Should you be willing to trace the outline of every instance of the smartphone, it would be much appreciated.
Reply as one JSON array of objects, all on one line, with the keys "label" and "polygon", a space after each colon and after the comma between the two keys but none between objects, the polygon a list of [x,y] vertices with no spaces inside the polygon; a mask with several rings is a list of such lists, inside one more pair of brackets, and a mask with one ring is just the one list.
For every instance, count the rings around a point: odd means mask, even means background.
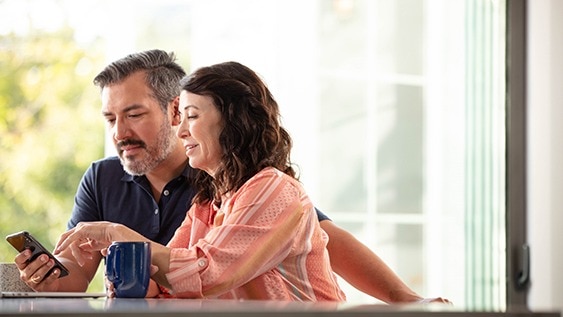
[{"label": "smartphone", "polygon": [[44,246],[27,231],[23,231],[6,236],[6,240],[19,252],[21,252],[27,249],[31,249],[32,255],[28,261],[30,262],[36,259],[39,255],[43,254],[47,254],[50,258],[54,260],[55,264],[52,269],[48,272],[47,277],[57,267],[60,271],[59,278],[68,275],[69,273],[68,269],[53,256],[51,252],[47,250]]}]

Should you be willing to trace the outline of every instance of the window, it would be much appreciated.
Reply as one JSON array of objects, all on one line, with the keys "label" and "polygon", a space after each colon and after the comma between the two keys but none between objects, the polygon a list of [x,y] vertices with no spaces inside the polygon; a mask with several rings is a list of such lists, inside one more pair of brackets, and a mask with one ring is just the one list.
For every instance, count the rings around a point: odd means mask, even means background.
[{"label": "window", "polygon": [[[156,2],[146,0],[135,2],[136,12],[127,11],[130,4],[126,1],[88,2],[74,10],[88,10],[89,14],[78,14],[83,21],[73,21],[80,36],[98,36],[104,39],[109,62],[137,50],[156,48],[177,51],[180,63],[190,70],[217,62],[236,60],[258,71],[268,83],[282,110],[284,121],[294,140],[293,160],[300,166],[301,179],[317,206],[338,224],[353,233],[388,263],[408,285],[423,295],[448,297],[458,306],[473,309],[503,309],[506,301],[505,136],[505,30],[506,0],[322,0],[310,1],[288,0],[219,0],[197,1],[171,0]],[[347,285],[343,285],[351,302],[374,301]],[[128,27],[115,30],[116,20]]]},{"label": "window", "polygon": [[[295,139],[294,159],[301,167],[302,179],[318,207],[330,216],[336,223],[352,232],[377,253],[416,291],[429,296],[446,296],[462,307],[481,309],[504,308],[505,298],[505,143],[504,53],[505,49],[505,1],[485,1],[403,0],[395,1],[327,0],[312,2],[286,1],[194,2],[192,30],[192,67],[232,59],[238,59],[261,72],[269,83],[282,108],[286,124]],[[218,3],[229,12],[240,6],[251,10],[238,10],[239,14],[204,18]],[[363,301],[371,299],[346,286],[350,301]]]}]

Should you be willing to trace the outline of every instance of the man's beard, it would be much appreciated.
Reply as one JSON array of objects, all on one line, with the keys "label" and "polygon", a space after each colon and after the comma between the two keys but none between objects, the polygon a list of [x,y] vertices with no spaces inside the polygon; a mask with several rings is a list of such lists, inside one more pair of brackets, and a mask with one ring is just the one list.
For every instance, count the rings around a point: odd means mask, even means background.
[{"label": "man's beard", "polygon": [[[162,162],[167,159],[172,152],[175,144],[173,141],[176,136],[168,120],[165,119],[160,128],[157,135],[156,141],[153,146],[148,147],[146,143],[141,140],[135,139],[130,139],[120,142],[116,145],[120,160],[126,172],[136,176],[144,175],[152,170]],[[123,152],[121,147],[126,145],[138,145],[145,149],[147,155],[142,159],[135,159],[132,157],[123,157]]]}]

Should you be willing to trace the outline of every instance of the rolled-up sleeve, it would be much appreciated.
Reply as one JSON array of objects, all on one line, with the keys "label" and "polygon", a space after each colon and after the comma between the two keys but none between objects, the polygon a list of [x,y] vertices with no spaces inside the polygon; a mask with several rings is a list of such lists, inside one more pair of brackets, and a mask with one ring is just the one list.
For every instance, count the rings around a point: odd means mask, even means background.
[{"label": "rolled-up sleeve", "polygon": [[176,248],[171,250],[170,272],[166,276],[169,282],[173,283],[173,289],[175,294],[180,294],[184,297],[191,298],[203,298],[202,289],[202,283],[200,275],[200,271],[206,268],[208,262],[206,258],[197,258],[197,252],[193,249],[180,249]]}]

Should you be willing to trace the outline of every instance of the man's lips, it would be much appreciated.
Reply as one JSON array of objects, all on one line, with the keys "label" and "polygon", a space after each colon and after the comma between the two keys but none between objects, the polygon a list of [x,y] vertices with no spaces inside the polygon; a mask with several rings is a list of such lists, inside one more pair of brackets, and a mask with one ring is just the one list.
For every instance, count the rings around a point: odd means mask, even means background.
[{"label": "man's lips", "polygon": [[145,148],[145,146],[143,142],[122,142],[121,144],[117,144],[118,152],[123,153],[125,153],[129,155],[137,151]]},{"label": "man's lips", "polygon": [[126,145],[128,146],[123,146],[119,148],[123,151],[128,151],[132,150],[143,147],[140,145]]}]

